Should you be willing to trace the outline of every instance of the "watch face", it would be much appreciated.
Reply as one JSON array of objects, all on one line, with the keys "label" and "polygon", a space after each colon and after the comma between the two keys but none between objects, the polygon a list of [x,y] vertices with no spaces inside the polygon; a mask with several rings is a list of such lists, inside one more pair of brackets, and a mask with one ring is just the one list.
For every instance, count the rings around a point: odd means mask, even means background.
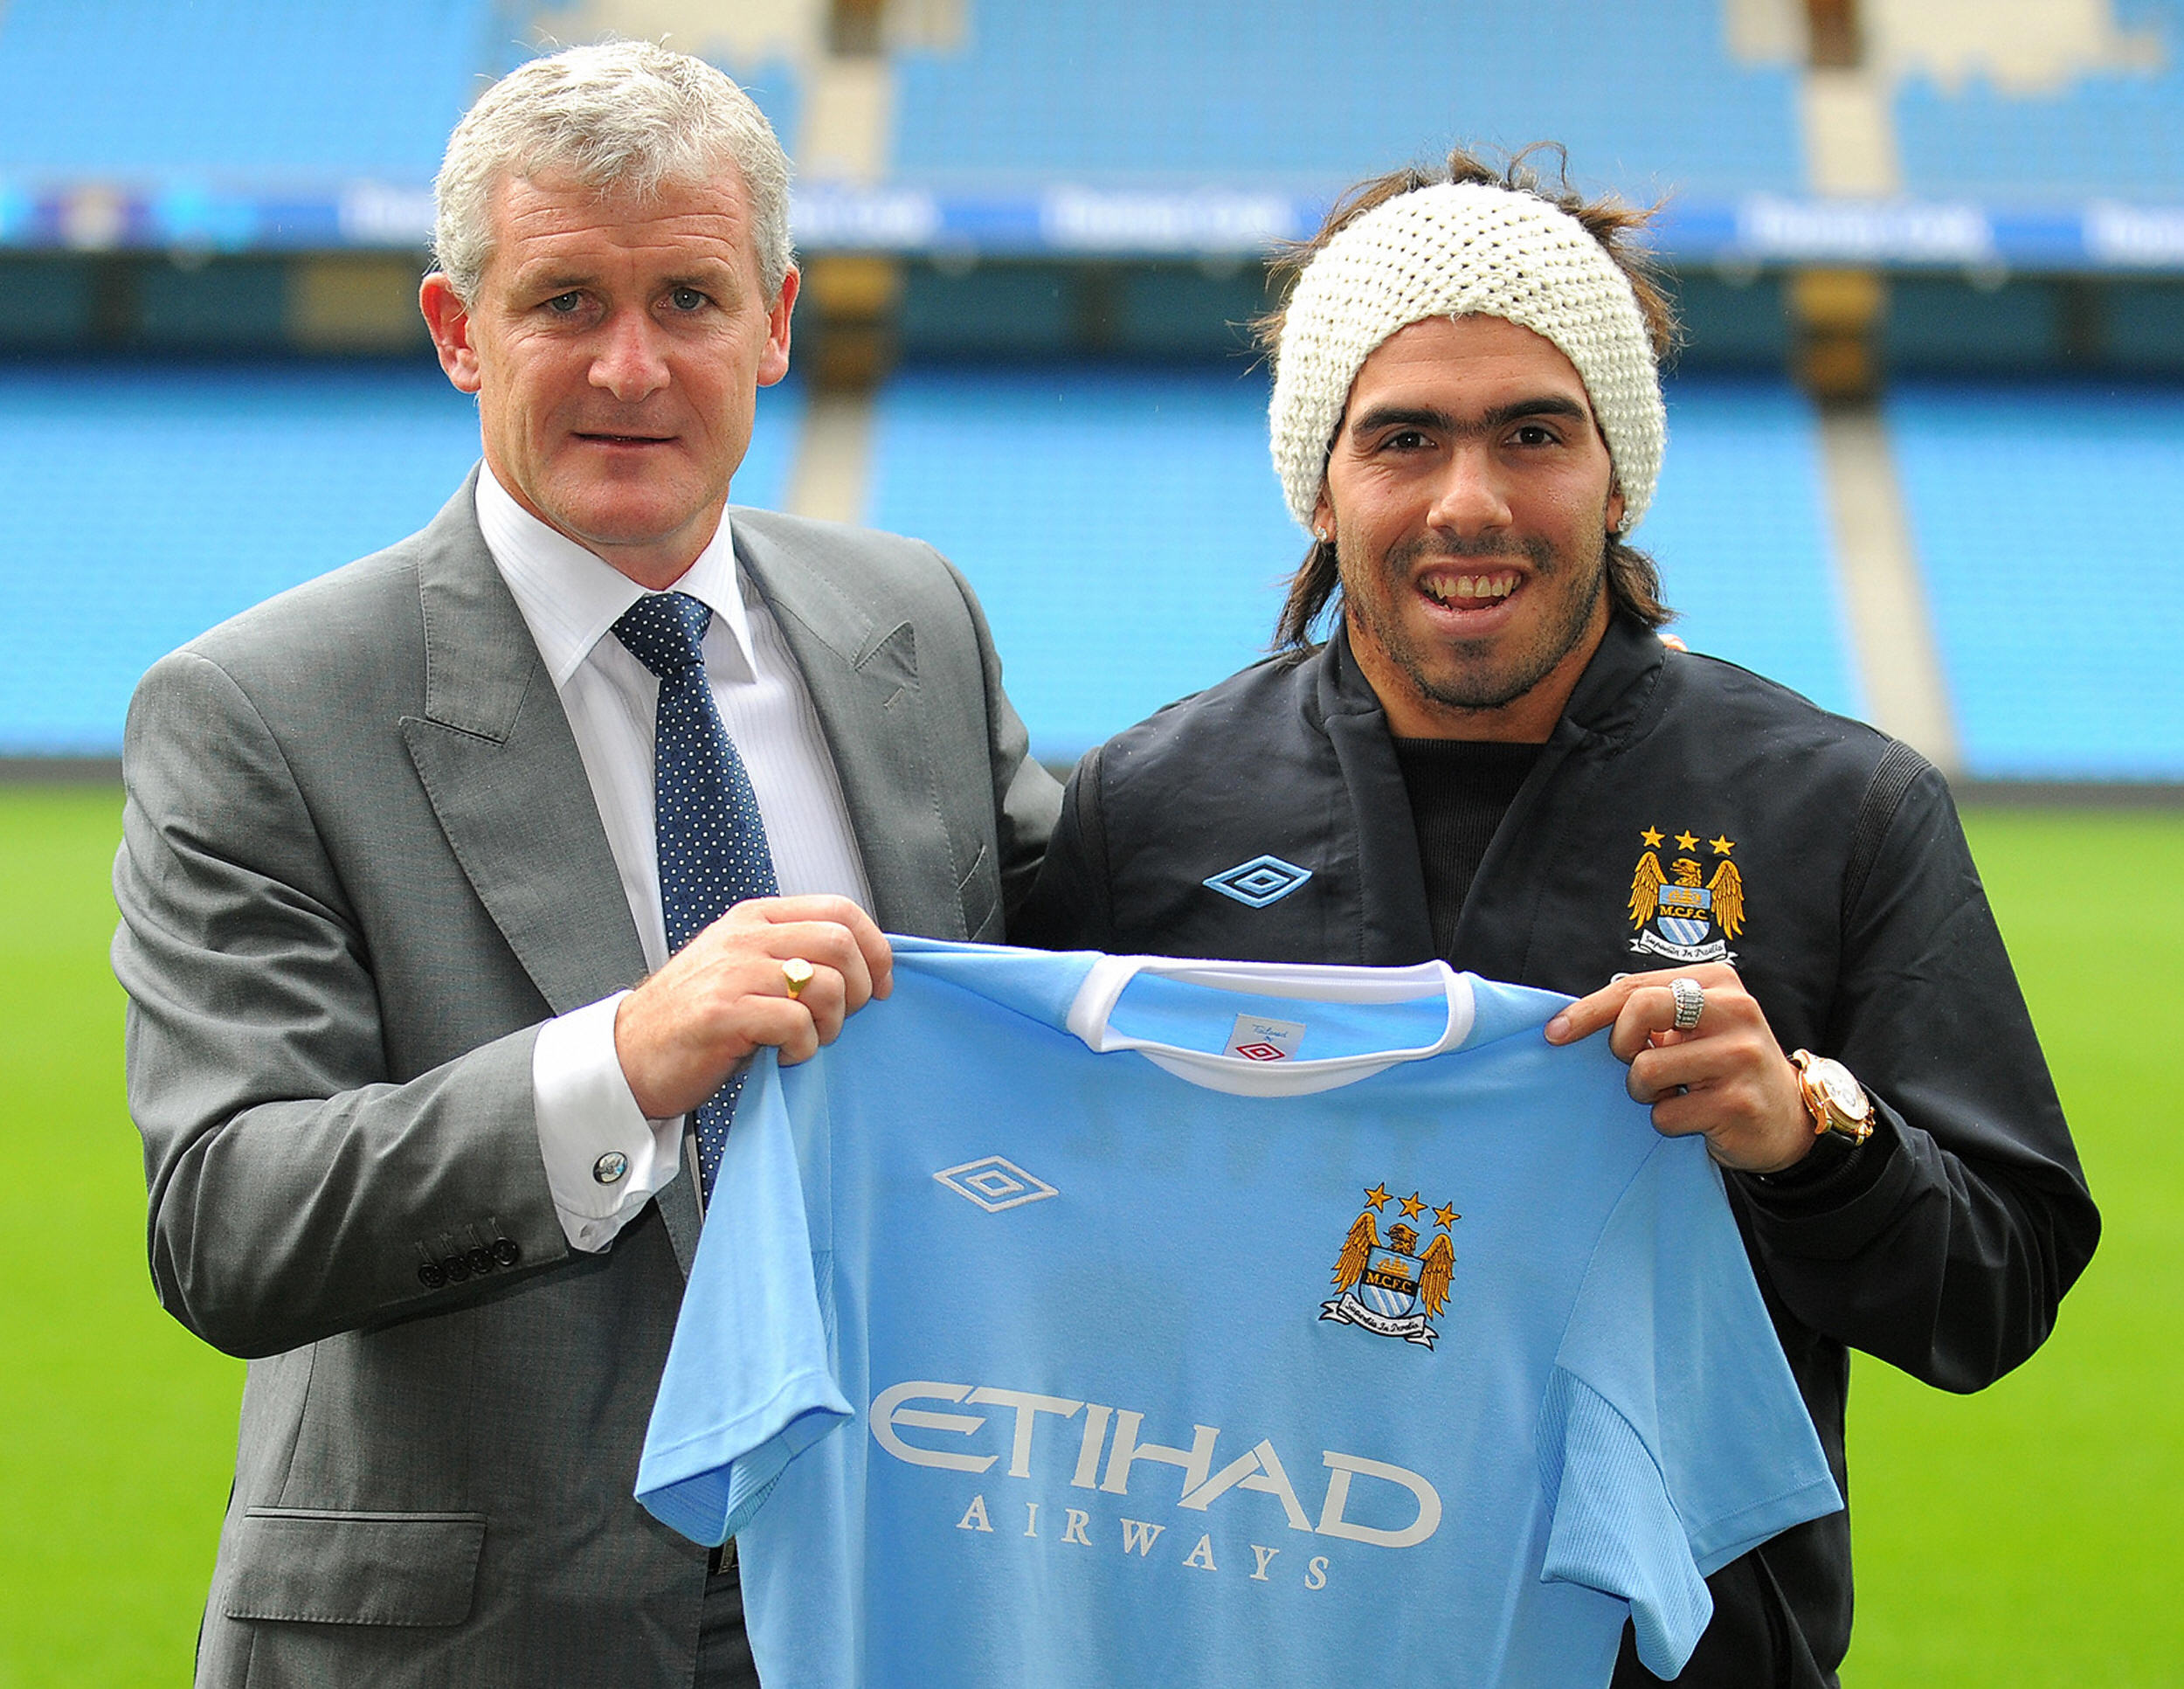
[{"label": "watch face", "polygon": [[1813,1060],[1807,1070],[1809,1077],[1835,1109],[1854,1120],[1863,1118],[1870,1106],[1862,1089],[1849,1070],[1839,1063],[1824,1057]]}]

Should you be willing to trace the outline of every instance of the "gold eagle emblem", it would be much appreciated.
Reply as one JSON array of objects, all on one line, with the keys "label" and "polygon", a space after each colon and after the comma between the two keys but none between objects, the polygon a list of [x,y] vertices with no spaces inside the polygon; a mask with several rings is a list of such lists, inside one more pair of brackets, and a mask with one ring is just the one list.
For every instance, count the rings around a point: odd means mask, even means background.
[{"label": "gold eagle emblem", "polygon": [[[1351,1291],[1365,1274],[1372,1251],[1382,1247],[1372,1212],[1361,1212],[1349,1230],[1331,1274],[1331,1283],[1338,1291]],[[1429,1315],[1439,1316],[1446,1305],[1453,1272],[1455,1253],[1449,1238],[1445,1233],[1436,1236],[1420,1259],[1417,1296]],[[1406,1225],[1393,1227],[1387,1246],[1402,1256],[1412,1256],[1417,1245],[1417,1234]]]}]

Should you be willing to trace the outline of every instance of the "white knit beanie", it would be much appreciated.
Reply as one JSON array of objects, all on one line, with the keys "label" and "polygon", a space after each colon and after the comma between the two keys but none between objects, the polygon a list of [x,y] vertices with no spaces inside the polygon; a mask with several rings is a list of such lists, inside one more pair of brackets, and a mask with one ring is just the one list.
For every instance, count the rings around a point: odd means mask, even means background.
[{"label": "white knit beanie", "polygon": [[1622,533],[1636,526],[1653,497],[1665,442],[1665,416],[1654,352],[1630,282],[1599,242],[1575,218],[1536,195],[1481,183],[1440,183],[1398,196],[1359,217],[1331,239],[1303,270],[1289,300],[1276,356],[1276,377],[1269,412],[1272,455],[1293,516],[1310,528],[1322,487],[1328,453],[1356,377],[1369,355],[1397,330],[1425,319],[1478,314],[1499,317],[1538,333],[1565,353],[1583,381],[1604,436],[1625,505]]}]

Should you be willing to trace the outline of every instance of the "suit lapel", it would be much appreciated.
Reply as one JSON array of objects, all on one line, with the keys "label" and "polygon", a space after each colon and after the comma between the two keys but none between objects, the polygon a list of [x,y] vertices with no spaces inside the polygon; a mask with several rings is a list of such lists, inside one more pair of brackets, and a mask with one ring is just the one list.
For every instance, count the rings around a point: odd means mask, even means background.
[{"label": "suit lapel", "polygon": [[[424,714],[403,720],[403,734],[424,787],[463,872],[549,1007],[558,1015],[636,983],[646,971],[642,949],[571,730],[522,616],[492,560],[475,522],[473,476],[420,536],[418,573],[427,673]],[[697,1208],[686,1177],[669,1185],[657,1199],[686,1273],[698,1229]]]},{"label": "suit lapel", "polygon": [[959,889],[969,866],[958,862],[939,806],[928,748],[915,624],[907,619],[874,614],[853,591],[835,580],[838,559],[760,530],[759,523],[737,511],[733,530],[737,556],[782,631],[814,707],[838,776],[880,924],[888,931],[960,939],[968,936]]}]

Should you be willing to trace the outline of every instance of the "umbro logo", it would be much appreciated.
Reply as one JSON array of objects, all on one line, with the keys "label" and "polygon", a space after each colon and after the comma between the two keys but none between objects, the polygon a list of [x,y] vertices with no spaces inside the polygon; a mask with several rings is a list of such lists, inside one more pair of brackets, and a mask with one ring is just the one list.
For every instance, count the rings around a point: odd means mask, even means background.
[{"label": "umbro logo", "polygon": [[1269,855],[1261,855],[1205,879],[1203,885],[1250,908],[1263,908],[1282,899],[1312,877],[1312,871]]},{"label": "umbro logo", "polygon": [[932,1174],[936,1180],[989,1212],[998,1212],[1058,1195],[1057,1189],[997,1154],[977,1159]]}]

